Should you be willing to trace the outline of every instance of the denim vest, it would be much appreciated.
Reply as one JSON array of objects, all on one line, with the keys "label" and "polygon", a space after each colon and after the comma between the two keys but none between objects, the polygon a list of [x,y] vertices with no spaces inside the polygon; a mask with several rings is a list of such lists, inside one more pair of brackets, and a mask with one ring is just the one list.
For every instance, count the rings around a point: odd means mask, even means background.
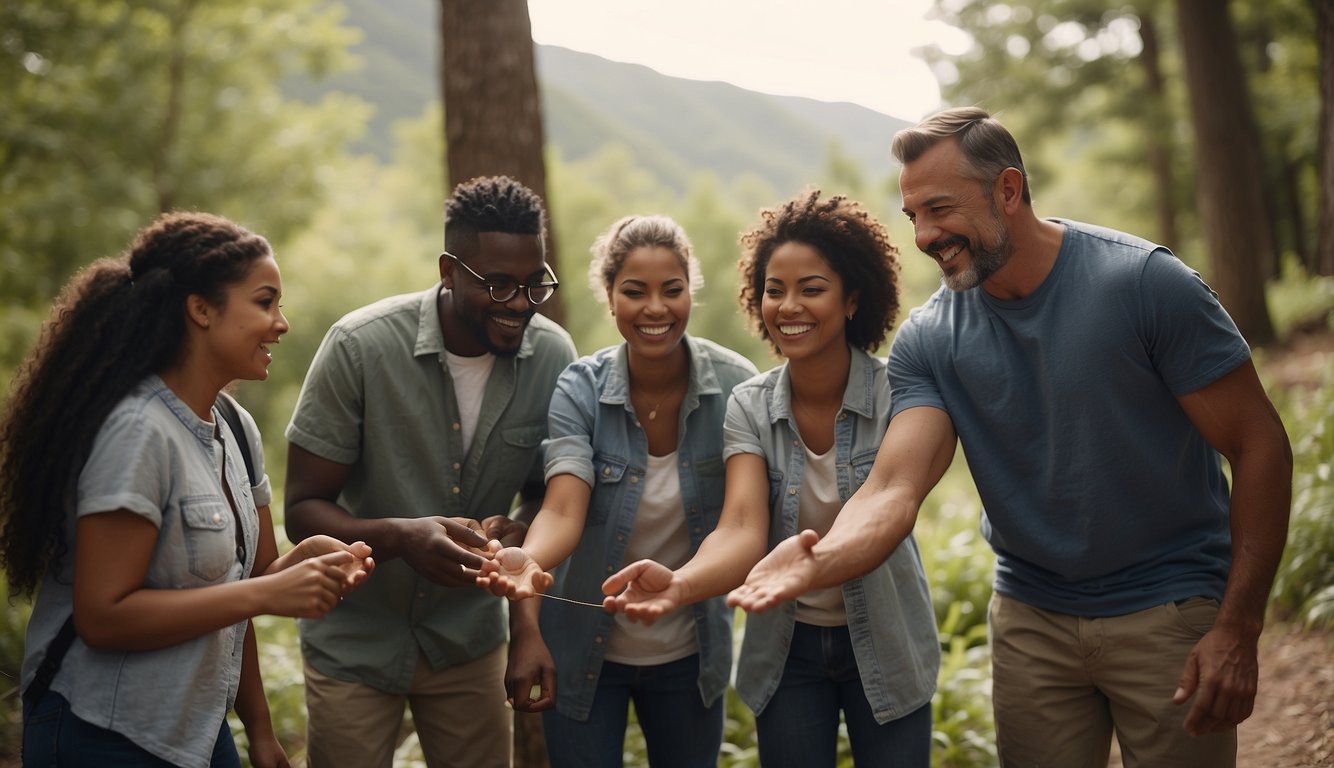
[{"label": "denim vest", "polygon": [[[850,634],[863,687],[877,722],[882,724],[907,715],[929,701],[936,687],[940,650],[930,596],[915,539],[910,535],[885,562],[864,576],[842,584]],[[798,532],[798,511],[805,456],[792,413],[789,369],[786,364],[735,387],[728,411],[724,459],[739,453],[758,453],[766,459],[769,474],[770,548]],[[853,347],[843,405],[836,418],[834,447],[839,495],[845,501],[866,481],[888,424],[890,391],[884,363]],[[736,682],[737,691],[755,713],[761,712],[775,693],[782,676],[795,623],[796,601],[789,601],[768,612],[747,616]]]},{"label": "denim vest", "polygon": [[[647,439],[630,402],[626,344],[622,344],[574,361],[561,376],[552,399],[548,439],[544,443],[546,480],[560,474],[571,474],[587,482],[592,491],[583,534],[574,552],[556,571],[550,594],[600,604],[602,581],[620,569],[642,495],[648,455]],[[718,522],[723,500],[724,477],[722,428],[731,388],[755,374],[755,367],[741,355],[708,341],[687,336],[683,340],[690,357],[690,381],[680,410],[678,472],[692,555]],[[547,599],[541,609],[542,634],[555,660],[557,671],[557,708],[562,714],[580,721],[587,719],[595,694],[614,615],[590,608]],[[710,705],[726,690],[731,666],[731,611],[721,596],[691,605],[700,655],[699,691],[705,704]]]}]

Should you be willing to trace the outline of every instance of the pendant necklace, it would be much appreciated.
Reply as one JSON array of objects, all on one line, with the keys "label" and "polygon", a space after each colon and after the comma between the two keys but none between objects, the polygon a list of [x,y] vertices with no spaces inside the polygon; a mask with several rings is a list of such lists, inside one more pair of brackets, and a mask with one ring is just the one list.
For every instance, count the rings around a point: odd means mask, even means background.
[{"label": "pendant necklace", "polygon": [[[674,393],[670,393],[669,395],[659,400],[650,410],[647,417],[650,421],[655,420],[660,406],[674,395]],[[688,377],[686,385],[688,389]]]}]

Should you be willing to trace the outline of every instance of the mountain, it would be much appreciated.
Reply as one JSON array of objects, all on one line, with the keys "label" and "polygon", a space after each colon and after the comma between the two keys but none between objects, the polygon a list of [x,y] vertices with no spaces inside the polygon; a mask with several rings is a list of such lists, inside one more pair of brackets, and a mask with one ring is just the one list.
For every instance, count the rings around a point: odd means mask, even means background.
[{"label": "mountain", "polygon": [[[694,172],[710,168],[726,182],[744,173],[759,175],[779,191],[790,192],[822,176],[834,146],[869,178],[878,179],[892,172],[888,144],[894,132],[910,123],[856,105],[755,93],[726,83],[697,81],[666,76],[640,65],[614,62],[592,55],[552,46],[536,46],[536,59],[548,139],[567,161],[579,160],[614,142],[627,146],[636,163],[654,173],[666,186],[684,190]],[[419,116],[426,105],[438,98],[437,12],[434,0],[346,0],[348,25],[362,29],[363,37],[352,49],[365,62],[362,68],[317,82],[291,82],[288,92],[304,99],[334,90],[355,94],[378,107],[366,136],[355,150],[387,157],[391,149],[391,126],[395,120]]]}]

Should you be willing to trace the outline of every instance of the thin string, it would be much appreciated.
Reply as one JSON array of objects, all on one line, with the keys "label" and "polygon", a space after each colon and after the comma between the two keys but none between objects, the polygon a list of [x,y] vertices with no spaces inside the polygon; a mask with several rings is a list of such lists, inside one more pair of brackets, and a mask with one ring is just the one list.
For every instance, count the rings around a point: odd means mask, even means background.
[{"label": "thin string", "polygon": [[546,598],[558,600],[579,605],[603,609],[603,603],[593,603],[581,601],[559,596],[547,594],[541,595]]}]

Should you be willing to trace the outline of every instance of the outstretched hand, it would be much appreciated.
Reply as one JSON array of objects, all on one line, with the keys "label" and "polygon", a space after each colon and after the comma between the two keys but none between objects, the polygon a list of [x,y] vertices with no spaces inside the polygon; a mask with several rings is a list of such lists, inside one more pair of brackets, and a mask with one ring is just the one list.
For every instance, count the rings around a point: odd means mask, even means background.
[{"label": "outstretched hand", "polygon": [[650,625],[656,620],[678,608],[685,593],[685,583],[674,571],[652,560],[644,559],[631,564],[605,580],[602,588],[605,596],[603,606],[605,610],[622,612],[633,621],[641,621]]},{"label": "outstretched hand", "polygon": [[506,547],[495,552],[491,559],[482,562],[479,574],[475,580],[476,585],[490,591],[494,594],[516,600],[526,599],[545,592],[553,581],[553,577],[541,569],[540,565],[530,557],[526,551],[517,547]]},{"label": "outstretched hand", "polygon": [[815,531],[807,529],[794,536],[783,540],[751,570],[743,584],[728,594],[727,601],[728,606],[740,607],[748,612],[761,613],[786,601],[796,598],[811,590],[818,569],[812,549],[821,538]]},{"label": "outstretched hand", "polygon": [[452,587],[471,586],[479,574],[479,567],[494,554],[483,532],[481,523],[473,519],[435,516],[426,518],[404,519],[400,520],[400,549],[403,560],[412,568],[437,584]]},{"label": "outstretched hand", "polygon": [[1257,642],[1230,628],[1215,625],[1194,647],[1188,657],[1173,699],[1173,704],[1182,705],[1194,696],[1195,700],[1186,715],[1183,726],[1190,735],[1197,736],[1231,729],[1251,715],[1258,684]]}]

